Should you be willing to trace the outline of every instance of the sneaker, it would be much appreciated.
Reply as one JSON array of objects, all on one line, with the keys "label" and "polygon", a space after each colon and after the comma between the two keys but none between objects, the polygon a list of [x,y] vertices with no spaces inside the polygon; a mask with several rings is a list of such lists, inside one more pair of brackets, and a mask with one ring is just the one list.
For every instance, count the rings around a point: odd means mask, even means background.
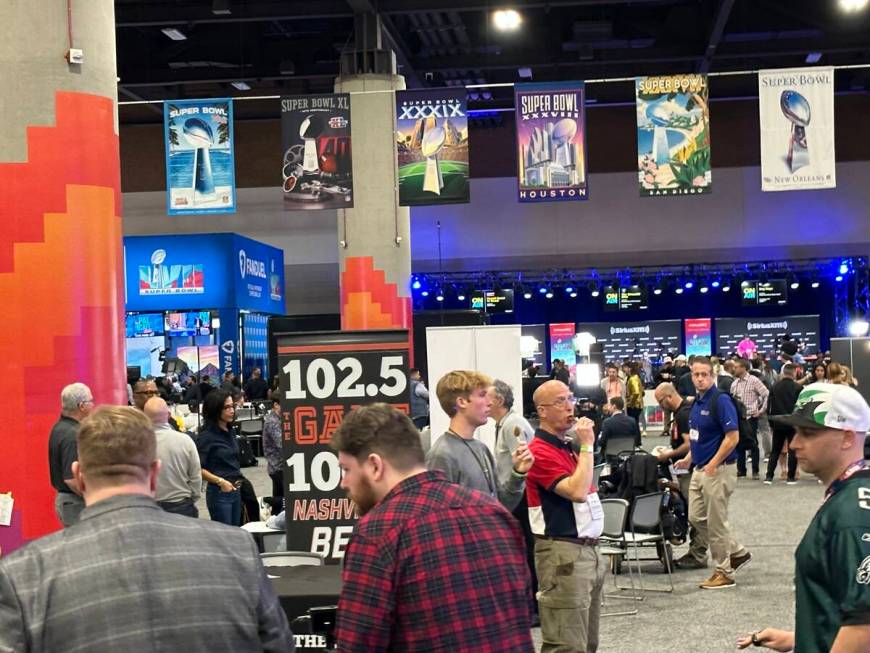
[{"label": "sneaker", "polygon": [[730,558],[730,562],[733,572],[735,573],[739,570],[744,568],[748,566],[752,559],[752,554],[748,552],[741,556],[732,555]]},{"label": "sneaker", "polygon": [[759,480],[761,479],[760,474],[761,473],[753,473],[752,476],[752,480]]},{"label": "sneaker", "polygon": [[737,478],[744,478],[747,476],[746,472],[738,472],[737,474]]},{"label": "sneaker", "polygon": [[690,553],[687,553],[674,561],[674,566],[678,569],[700,569],[707,568],[707,564],[706,560],[700,561]]},{"label": "sneaker", "polygon": [[736,582],[721,572],[717,571],[710,578],[699,585],[700,589],[719,589],[730,588],[736,586]]},{"label": "sneaker", "polygon": [[773,481],[773,479],[768,477],[769,478],[764,478],[766,479],[762,482],[766,485],[772,485]]},{"label": "sneaker", "polygon": [[787,480],[786,483],[788,485],[795,485],[797,484],[797,480],[791,479],[792,480]]}]

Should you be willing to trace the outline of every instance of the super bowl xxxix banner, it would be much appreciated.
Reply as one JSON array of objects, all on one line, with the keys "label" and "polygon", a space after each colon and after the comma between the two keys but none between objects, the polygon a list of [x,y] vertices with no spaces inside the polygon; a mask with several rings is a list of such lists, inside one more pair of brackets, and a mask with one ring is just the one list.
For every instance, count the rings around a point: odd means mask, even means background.
[{"label": "super bowl xxxix banner", "polygon": [[762,191],[832,188],[836,186],[835,171],[833,69],[828,67],[758,71],[760,114]]},{"label": "super bowl xxxix banner", "polygon": [[399,188],[399,205],[406,206],[469,202],[468,137],[466,94],[464,89],[396,91],[397,131],[397,153]]},{"label": "super bowl xxxix banner", "polygon": [[288,210],[348,208],[353,207],[350,106],[350,94],[331,94],[327,95],[284,97],[281,102],[283,158],[282,170],[284,205]]},{"label": "super bowl xxxix banner", "polygon": [[707,75],[689,74],[636,78],[636,102],[638,157],[638,180],[640,195],[645,196],[702,194],[712,192]]},{"label": "super bowl xxxix banner", "polygon": [[166,160],[168,215],[219,213],[233,213],[236,209],[236,195],[234,173],[233,119],[231,99],[211,99],[207,100],[180,100],[164,103],[164,124]]},{"label": "super bowl xxxix banner", "polygon": [[588,191],[586,169],[584,97],[586,89],[581,81],[551,84],[531,84],[517,85],[515,91],[516,123],[518,154],[518,198],[520,202],[531,202],[586,199]]}]

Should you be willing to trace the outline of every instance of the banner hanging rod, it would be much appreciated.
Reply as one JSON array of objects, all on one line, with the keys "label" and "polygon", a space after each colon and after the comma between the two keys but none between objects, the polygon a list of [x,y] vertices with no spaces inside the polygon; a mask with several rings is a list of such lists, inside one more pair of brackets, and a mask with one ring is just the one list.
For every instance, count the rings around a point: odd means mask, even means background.
[{"label": "banner hanging rod", "polygon": [[[750,70],[711,72],[707,73],[707,77],[719,77],[753,75],[758,74],[760,69]],[[581,80],[586,84],[602,84],[626,82],[634,81],[637,77],[604,78]],[[509,82],[505,83],[490,83],[465,85],[461,87],[466,89],[499,88],[514,87],[518,82]],[[177,99],[173,98],[169,100],[141,100],[119,101],[117,106],[125,106],[159,104]],[[266,95],[262,96],[228,96],[235,101],[245,101],[281,99],[282,95]],[[835,70],[860,69],[870,68],[870,64],[853,64],[849,65],[819,66],[815,68],[831,68]],[[383,90],[359,91],[350,91],[349,95],[377,94],[382,93],[394,93],[395,89],[387,89]],[[446,86],[442,89],[460,88],[460,86]],[[787,70],[787,68],[768,70]]]}]

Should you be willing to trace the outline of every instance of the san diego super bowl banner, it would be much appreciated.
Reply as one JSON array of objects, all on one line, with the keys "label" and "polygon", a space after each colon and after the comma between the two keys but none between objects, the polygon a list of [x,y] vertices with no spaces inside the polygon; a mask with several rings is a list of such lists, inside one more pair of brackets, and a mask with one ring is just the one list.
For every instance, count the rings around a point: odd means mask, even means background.
[{"label": "san diego super bowl banner", "polygon": [[518,198],[520,202],[531,202],[587,199],[588,194],[585,137],[585,86],[581,81],[549,84],[524,84],[515,86],[516,136],[518,151]]},{"label": "san diego super bowl banner", "polygon": [[466,93],[464,89],[396,91],[397,131],[397,156],[399,187],[399,205],[406,206],[469,202],[468,135]]},{"label": "san diego super bowl banner", "polygon": [[331,94],[326,95],[285,97],[281,99],[283,162],[282,170],[284,205],[287,210],[353,208],[353,192],[351,146],[350,94]]},{"label": "san diego super bowl banner", "polygon": [[180,100],[164,103],[164,125],[166,157],[167,198],[169,215],[222,213],[233,213],[236,209],[236,194],[234,174],[233,119],[231,99],[211,99],[207,100]]},{"label": "san diego super bowl banner", "polygon": [[706,75],[689,74],[654,77],[641,77],[636,79],[636,102],[638,157],[638,183],[641,196],[708,194],[712,189],[710,146],[708,79]]},{"label": "san diego super bowl banner", "polygon": [[758,71],[759,84],[762,191],[835,188],[836,184],[835,170],[833,68],[827,67]]}]

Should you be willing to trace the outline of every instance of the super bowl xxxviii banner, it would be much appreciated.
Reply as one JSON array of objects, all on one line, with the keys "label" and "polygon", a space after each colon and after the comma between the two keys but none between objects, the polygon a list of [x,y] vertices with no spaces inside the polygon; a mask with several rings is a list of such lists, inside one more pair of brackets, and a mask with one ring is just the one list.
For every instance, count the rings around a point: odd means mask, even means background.
[{"label": "super bowl xxxviii banner", "polygon": [[164,103],[164,126],[166,153],[167,200],[169,215],[220,213],[233,213],[236,209],[236,194],[234,172],[233,120],[231,99],[211,99],[207,100],[180,100]]},{"label": "super bowl xxxviii banner", "polygon": [[281,101],[283,160],[282,170],[284,205],[287,210],[353,208],[350,106],[350,94],[331,94],[325,95],[284,97]]},{"label": "super bowl xxxviii banner", "polygon": [[758,71],[759,87],[762,191],[832,188],[836,186],[835,170],[833,68],[812,68]]},{"label": "super bowl xxxviii banner", "polygon": [[464,88],[439,90],[396,91],[397,131],[397,156],[400,206],[406,206],[469,202],[468,135],[466,96]]},{"label": "super bowl xxxviii banner", "polygon": [[581,81],[550,84],[518,84],[515,89],[516,123],[516,136],[518,151],[518,198],[520,202],[531,202],[586,199],[588,191],[586,171],[584,85]]},{"label": "super bowl xxxviii banner", "polygon": [[636,78],[636,101],[639,191],[641,196],[707,194],[712,190],[707,76],[694,74]]}]

